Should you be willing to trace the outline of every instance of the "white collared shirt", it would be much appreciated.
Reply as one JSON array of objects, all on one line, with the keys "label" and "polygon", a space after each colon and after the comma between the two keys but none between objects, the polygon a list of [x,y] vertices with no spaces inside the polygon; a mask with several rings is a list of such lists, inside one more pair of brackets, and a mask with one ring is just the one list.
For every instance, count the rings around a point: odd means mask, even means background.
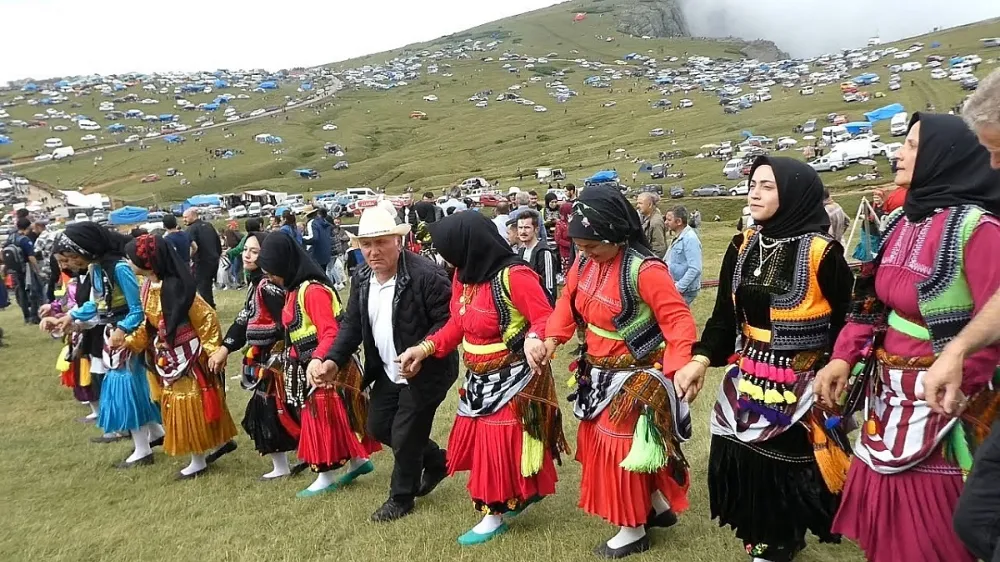
[{"label": "white collared shirt", "polygon": [[392,319],[392,314],[396,280],[395,276],[388,280],[384,284],[380,284],[373,271],[370,280],[368,312],[374,342],[383,363],[386,374],[391,381],[397,384],[407,384],[406,379],[401,376],[399,366],[396,362],[397,354],[394,343]]}]

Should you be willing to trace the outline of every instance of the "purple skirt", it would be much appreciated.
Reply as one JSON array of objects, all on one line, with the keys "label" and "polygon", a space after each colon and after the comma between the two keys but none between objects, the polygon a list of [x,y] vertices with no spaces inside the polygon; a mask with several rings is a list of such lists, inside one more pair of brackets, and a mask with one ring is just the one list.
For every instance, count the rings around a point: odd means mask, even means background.
[{"label": "purple skirt", "polygon": [[937,454],[913,469],[894,475],[879,474],[857,459],[852,461],[839,509],[833,524],[833,532],[841,534],[857,542],[870,562],[975,562],[975,558],[965,547],[953,529],[952,519],[963,487],[963,478]]}]

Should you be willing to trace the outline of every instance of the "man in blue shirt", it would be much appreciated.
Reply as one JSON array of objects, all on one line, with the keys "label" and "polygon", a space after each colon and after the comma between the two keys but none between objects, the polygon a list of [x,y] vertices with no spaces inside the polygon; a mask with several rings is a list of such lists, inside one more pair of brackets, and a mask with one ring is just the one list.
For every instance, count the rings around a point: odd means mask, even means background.
[{"label": "man in blue shirt", "polygon": [[191,239],[187,232],[179,229],[176,217],[172,213],[164,216],[162,221],[165,231],[164,238],[177,252],[184,263],[190,265],[191,243]]},{"label": "man in blue shirt", "polygon": [[28,235],[31,228],[31,220],[25,216],[17,220],[16,224],[17,232],[12,234],[9,240],[5,243],[5,247],[9,246],[18,249],[17,253],[4,251],[3,274],[12,274],[15,282],[16,299],[21,308],[25,324],[39,324],[38,309],[41,303],[42,292],[41,273],[34,251],[34,244]]},{"label": "man in blue shirt", "polygon": [[689,224],[689,215],[687,209],[681,205],[667,212],[664,222],[668,229],[674,234],[674,238],[670,244],[664,258],[678,291],[689,305],[693,302],[701,288],[702,262],[702,249],[700,240],[695,231]]}]

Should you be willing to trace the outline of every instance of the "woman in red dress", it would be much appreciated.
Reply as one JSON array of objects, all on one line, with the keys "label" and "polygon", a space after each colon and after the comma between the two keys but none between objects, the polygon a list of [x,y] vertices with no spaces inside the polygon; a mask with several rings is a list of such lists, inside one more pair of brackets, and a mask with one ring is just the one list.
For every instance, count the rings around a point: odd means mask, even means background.
[{"label": "woman in red dress", "polygon": [[619,558],[650,549],[647,527],[667,527],[676,523],[676,514],[687,509],[688,468],[679,445],[690,437],[691,429],[688,405],[680,400],[688,389],[685,385],[672,383],[673,373],[691,359],[691,347],[697,337],[694,317],[676,289],[665,264],[648,248],[638,215],[619,190],[601,187],[586,188],[574,205],[568,231],[581,254],[567,272],[565,288],[546,326],[546,345],[549,358],[557,345],[567,343],[577,332],[578,323],[587,326],[579,359],[571,365],[579,388],[573,398],[575,415],[581,420],[576,456],[582,467],[580,506],[588,513],[599,516],[621,528],[618,534],[594,550],[599,556]]},{"label": "woman in red dress", "polygon": [[[290,406],[300,409],[301,431],[297,454],[300,460],[308,463],[318,477],[311,485],[298,493],[298,497],[305,498],[333,491],[352,482],[359,476],[374,471],[368,456],[382,447],[367,435],[365,427],[368,400],[361,387],[361,372],[357,365],[344,369],[331,381],[320,379],[322,360],[335,339],[339,325],[340,301],[325,273],[291,236],[277,233],[265,238],[257,263],[273,283],[285,288],[288,293],[281,315],[286,337],[285,397]],[[334,480],[334,470],[349,463],[349,471],[339,479]]]},{"label": "woman in red dress", "polygon": [[455,269],[449,322],[418,345],[407,349],[399,358],[404,376],[418,373],[420,362],[428,356],[445,357],[462,344],[467,373],[460,395],[458,414],[451,433],[447,452],[448,474],[469,470],[468,490],[478,511],[484,514],[482,521],[457,539],[461,545],[481,544],[508,530],[503,516],[512,517],[532,503],[554,493],[557,477],[553,461],[568,449],[563,433],[551,369],[541,364],[545,357],[544,326],[552,310],[536,273],[511,251],[490,220],[478,213],[458,213],[428,226],[437,252]]}]

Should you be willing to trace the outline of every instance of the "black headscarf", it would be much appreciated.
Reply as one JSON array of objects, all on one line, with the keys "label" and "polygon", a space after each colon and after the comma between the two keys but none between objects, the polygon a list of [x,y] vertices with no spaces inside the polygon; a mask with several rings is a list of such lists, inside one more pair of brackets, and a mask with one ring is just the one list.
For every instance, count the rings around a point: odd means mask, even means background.
[{"label": "black headscarf", "polygon": [[172,345],[178,327],[189,320],[189,311],[196,297],[196,284],[190,269],[173,247],[163,237],[146,234],[138,237],[127,244],[126,251],[129,260],[138,267],[152,272],[161,281],[160,300],[167,336],[167,342]]},{"label": "black headscarf", "polygon": [[544,211],[549,212],[553,211],[558,210],[558,206],[555,210],[551,206],[552,201],[557,201],[558,197],[556,193],[550,191],[545,194],[544,199],[544,203],[545,207]]},{"label": "black headscarf", "polygon": [[441,257],[456,268],[456,277],[462,284],[475,284],[489,282],[501,271],[508,266],[526,263],[511,250],[510,246],[500,235],[495,224],[481,213],[473,212],[455,213],[436,222],[427,224],[435,248]]},{"label": "black headscarf", "polygon": [[326,276],[325,272],[304,249],[299,243],[286,233],[282,232],[277,232],[265,238],[261,245],[261,251],[258,256],[257,264],[264,272],[278,276],[283,279],[285,289],[290,291],[296,289],[303,283],[307,281],[316,281],[332,288],[332,284]]},{"label": "black headscarf", "polygon": [[87,221],[69,224],[64,232],[59,245],[58,253],[79,255],[87,260],[100,263],[105,272],[110,278],[114,277],[114,265],[125,256],[125,246],[131,238],[115,231],[109,230],[93,222]]},{"label": "black headscarf", "polygon": [[915,167],[903,207],[906,217],[912,221],[922,220],[939,208],[947,208],[967,204],[977,205],[994,214],[1000,213],[1000,172],[991,169],[989,152],[980,145],[976,136],[960,117],[941,114],[915,113],[910,122],[911,129],[917,122],[921,122]]},{"label": "black headscarf", "polygon": [[601,186],[590,186],[582,191],[573,205],[573,211],[569,221],[569,237],[601,241],[613,244],[626,244],[642,254],[648,256],[655,256],[643,232],[641,220],[637,212],[617,188]]},{"label": "black headscarf", "polygon": [[771,166],[777,186],[779,205],[774,215],[765,221],[756,221],[761,227],[761,234],[773,239],[789,238],[812,232],[828,232],[830,225],[830,220],[824,205],[824,187],[820,178],[816,171],[806,163],[787,157],[778,157],[760,156],[754,162],[750,171],[750,179],[758,167],[765,165]]}]

